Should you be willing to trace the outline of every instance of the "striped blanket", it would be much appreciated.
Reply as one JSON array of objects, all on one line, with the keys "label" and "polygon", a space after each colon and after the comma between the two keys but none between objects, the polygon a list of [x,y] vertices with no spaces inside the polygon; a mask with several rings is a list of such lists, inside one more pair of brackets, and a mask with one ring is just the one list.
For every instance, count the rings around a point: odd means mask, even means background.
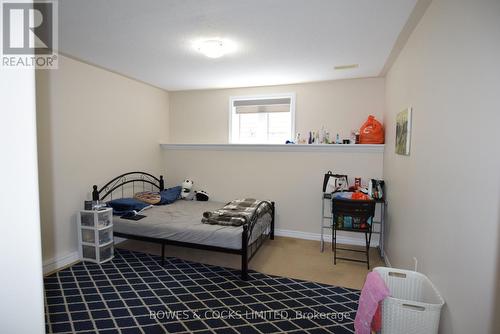
[{"label": "striped blanket", "polygon": [[202,223],[215,225],[234,226],[241,226],[250,222],[251,222],[254,217],[259,217],[272,210],[272,206],[269,201],[265,201],[253,199],[238,199],[230,202],[223,207],[223,208],[208,212],[203,212]]}]

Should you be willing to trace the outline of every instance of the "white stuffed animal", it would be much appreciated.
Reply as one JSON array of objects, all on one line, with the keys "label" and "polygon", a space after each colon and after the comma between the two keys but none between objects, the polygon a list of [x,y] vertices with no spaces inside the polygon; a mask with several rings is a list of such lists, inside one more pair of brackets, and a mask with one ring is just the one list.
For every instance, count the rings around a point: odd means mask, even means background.
[{"label": "white stuffed animal", "polygon": [[192,191],[193,186],[194,182],[191,180],[187,179],[182,183],[182,187],[181,198],[187,200],[192,200],[194,196],[194,194]]}]

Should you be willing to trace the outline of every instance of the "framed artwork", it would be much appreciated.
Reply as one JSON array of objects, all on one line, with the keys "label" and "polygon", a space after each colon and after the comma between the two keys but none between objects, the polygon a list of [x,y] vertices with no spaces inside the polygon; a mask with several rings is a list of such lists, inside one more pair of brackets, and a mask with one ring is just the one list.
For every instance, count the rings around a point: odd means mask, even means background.
[{"label": "framed artwork", "polygon": [[409,107],[397,114],[396,119],[396,131],[395,150],[396,154],[405,155],[410,155],[411,127],[412,113],[412,109],[413,108]]}]

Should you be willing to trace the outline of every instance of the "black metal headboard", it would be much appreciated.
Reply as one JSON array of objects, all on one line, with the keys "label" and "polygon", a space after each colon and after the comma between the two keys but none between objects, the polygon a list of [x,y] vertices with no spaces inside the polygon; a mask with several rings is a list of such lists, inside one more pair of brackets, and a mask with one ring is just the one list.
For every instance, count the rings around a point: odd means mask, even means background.
[{"label": "black metal headboard", "polygon": [[[131,183],[132,185],[133,192],[135,192],[135,183],[142,183],[142,190],[145,191],[146,184],[151,185],[151,189],[157,188],[160,191],[164,190],[164,181],[162,175],[158,178],[148,173],[144,172],[137,171],[135,172],[129,172],[121,175],[114,178],[103,186],[98,190],[97,185],[93,185],[92,197],[93,201],[104,200],[108,196],[112,196],[113,192],[120,188],[122,192],[122,198],[123,196],[123,186]],[[101,196],[102,192],[104,194]]]}]

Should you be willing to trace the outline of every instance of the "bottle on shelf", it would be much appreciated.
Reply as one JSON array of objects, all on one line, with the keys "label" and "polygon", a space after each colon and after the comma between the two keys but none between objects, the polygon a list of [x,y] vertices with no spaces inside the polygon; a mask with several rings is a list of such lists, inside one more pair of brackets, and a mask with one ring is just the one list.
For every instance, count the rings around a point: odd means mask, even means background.
[{"label": "bottle on shelf", "polygon": [[327,131],[326,130],[325,136],[325,140],[324,140],[326,144],[330,144],[331,143],[330,138],[330,133]]},{"label": "bottle on shelf", "polygon": [[356,131],[354,130],[351,131],[350,140],[350,144],[355,144],[356,142]]}]

